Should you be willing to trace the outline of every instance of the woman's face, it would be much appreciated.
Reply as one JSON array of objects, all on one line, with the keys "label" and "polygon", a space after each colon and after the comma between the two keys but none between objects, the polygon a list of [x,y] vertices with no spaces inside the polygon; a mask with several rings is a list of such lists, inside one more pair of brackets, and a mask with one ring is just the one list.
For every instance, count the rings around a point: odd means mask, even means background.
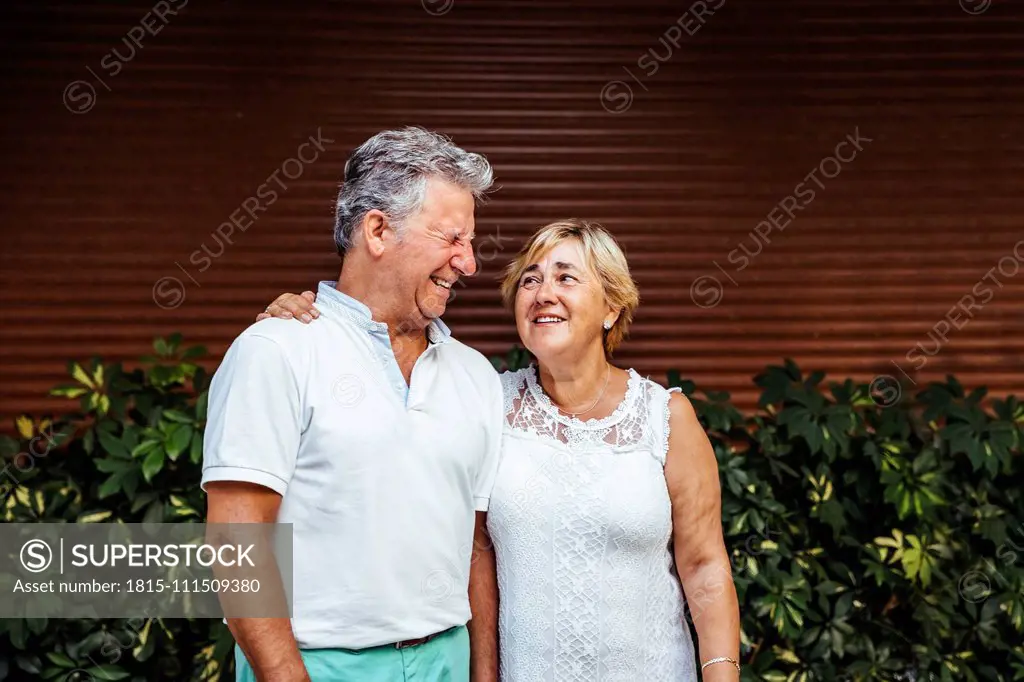
[{"label": "woman's face", "polygon": [[577,239],[567,239],[557,245],[525,269],[520,278],[515,301],[515,315],[518,332],[525,347],[541,361],[567,355],[572,356],[582,355],[593,344],[603,348],[604,321],[614,322],[618,315],[606,303],[604,289],[596,273],[587,267],[581,244]]}]

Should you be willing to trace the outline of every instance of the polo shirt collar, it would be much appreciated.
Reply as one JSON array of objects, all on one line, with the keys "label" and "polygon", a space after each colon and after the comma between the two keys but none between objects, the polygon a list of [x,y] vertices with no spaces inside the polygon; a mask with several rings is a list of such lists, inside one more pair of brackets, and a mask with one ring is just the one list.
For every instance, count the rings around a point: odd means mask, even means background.
[{"label": "polo shirt collar", "polygon": [[[336,287],[337,281],[320,281],[318,287],[316,301],[316,306],[323,306],[337,312],[358,326],[371,333],[380,333],[387,334],[388,328],[386,323],[373,320],[370,308],[360,301],[340,291]],[[445,343],[451,339],[451,331],[440,318],[436,318],[428,324],[427,330],[428,340],[433,344],[440,344]]]}]

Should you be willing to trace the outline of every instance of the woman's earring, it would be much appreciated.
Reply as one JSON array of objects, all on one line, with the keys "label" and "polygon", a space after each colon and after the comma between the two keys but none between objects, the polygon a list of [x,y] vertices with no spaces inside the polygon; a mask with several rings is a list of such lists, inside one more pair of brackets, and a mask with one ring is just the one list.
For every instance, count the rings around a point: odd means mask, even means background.
[{"label": "woman's earring", "polygon": [[607,331],[611,329],[612,325],[612,323],[606,320],[603,324],[603,328]]}]

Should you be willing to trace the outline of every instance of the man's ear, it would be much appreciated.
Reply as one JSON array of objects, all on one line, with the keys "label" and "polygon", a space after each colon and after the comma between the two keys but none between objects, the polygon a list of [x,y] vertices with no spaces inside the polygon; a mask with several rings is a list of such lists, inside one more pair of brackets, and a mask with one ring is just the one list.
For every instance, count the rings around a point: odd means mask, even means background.
[{"label": "man's ear", "polygon": [[385,250],[385,236],[388,231],[392,229],[388,223],[387,216],[377,209],[372,209],[365,216],[361,225],[361,233],[371,254],[375,257],[379,257]]}]

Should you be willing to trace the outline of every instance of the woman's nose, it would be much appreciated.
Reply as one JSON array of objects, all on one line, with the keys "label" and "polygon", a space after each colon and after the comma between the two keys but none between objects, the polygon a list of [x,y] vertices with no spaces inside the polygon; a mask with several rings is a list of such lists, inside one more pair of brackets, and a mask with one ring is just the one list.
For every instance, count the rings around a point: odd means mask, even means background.
[{"label": "woman's nose", "polygon": [[555,302],[556,298],[554,288],[549,279],[545,278],[538,287],[536,299],[540,303],[548,303]]}]

